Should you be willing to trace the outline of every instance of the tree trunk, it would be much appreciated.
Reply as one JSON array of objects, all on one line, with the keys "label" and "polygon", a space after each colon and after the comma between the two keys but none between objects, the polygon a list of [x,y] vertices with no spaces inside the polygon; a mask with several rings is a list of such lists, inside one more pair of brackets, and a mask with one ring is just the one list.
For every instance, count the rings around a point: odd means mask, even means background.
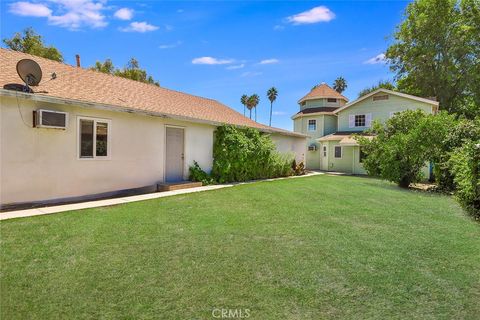
[{"label": "tree trunk", "polygon": [[408,177],[402,177],[402,178],[398,183],[399,187],[404,188],[408,188],[410,184],[411,181],[410,180]]},{"label": "tree trunk", "polygon": [[255,107],[255,121],[257,121],[257,107]]},{"label": "tree trunk", "polygon": [[272,114],[273,102],[271,102],[270,115],[269,126],[271,126],[272,118]]},{"label": "tree trunk", "polygon": [[249,109],[249,114],[250,112],[249,117],[251,120],[252,118],[252,111],[253,110]]}]

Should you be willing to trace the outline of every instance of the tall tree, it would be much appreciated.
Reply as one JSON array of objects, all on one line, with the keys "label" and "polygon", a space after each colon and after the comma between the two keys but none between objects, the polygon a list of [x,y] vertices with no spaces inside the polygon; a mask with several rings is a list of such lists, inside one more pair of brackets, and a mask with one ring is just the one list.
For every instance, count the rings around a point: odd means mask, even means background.
[{"label": "tall tree", "polygon": [[53,46],[49,46],[45,45],[43,41],[42,36],[36,33],[33,28],[29,27],[29,28],[24,29],[22,33],[16,33],[12,38],[8,39],[2,39],[6,46],[13,50],[22,52],[53,60],[63,62],[63,56],[59,50]]},{"label": "tall tree", "polygon": [[272,121],[273,103],[276,99],[278,95],[278,92],[276,88],[275,87],[271,87],[267,92],[267,96],[270,101],[271,105],[270,107],[270,111],[269,126],[271,126]]},{"label": "tall tree", "polygon": [[364,89],[359,92],[358,97],[359,98],[372,92],[380,88],[382,88],[390,90],[396,90],[396,88],[394,84],[392,82],[388,81],[384,81],[380,80],[377,84],[370,87],[368,87]]},{"label": "tall tree", "polygon": [[416,0],[407,6],[404,21],[398,26],[394,36],[395,42],[387,49],[386,56],[391,65],[391,70],[396,72],[399,91],[422,96],[435,96],[440,103],[440,108],[454,113],[463,114],[470,117],[480,113],[480,2],[476,0]]},{"label": "tall tree", "polygon": [[114,73],[115,75],[126,78],[141,82],[152,84],[159,86],[159,82],[154,80],[151,75],[147,75],[146,71],[140,68],[139,63],[135,58],[131,58],[126,67],[120,70],[118,68]]},{"label": "tall tree", "polygon": [[114,75],[145,83],[153,84],[159,86],[158,81],[154,80],[152,76],[148,75],[146,71],[140,68],[139,63],[135,58],[131,58],[126,67],[122,69],[116,69],[111,59],[107,59],[103,62],[97,61],[94,66],[90,68],[90,69]]},{"label": "tall tree", "polygon": [[333,89],[337,91],[337,92],[341,94],[347,87],[348,86],[346,81],[343,77],[339,76],[334,82],[333,85]]},{"label": "tall tree", "polygon": [[243,110],[243,114],[245,117],[246,108],[248,101],[248,97],[245,93],[243,96],[242,94],[240,101],[243,106],[244,106]]},{"label": "tall tree", "polygon": [[[255,108],[255,121],[257,121],[257,107],[260,101],[260,98],[258,94],[253,94],[253,95],[249,97],[249,101],[251,105],[251,108]],[[251,114],[251,109],[250,112]]]},{"label": "tall tree", "polygon": [[115,68],[111,59],[106,59],[103,63],[99,61],[96,61],[95,65],[92,67],[90,69],[105,73],[112,74],[114,74],[115,70]]}]

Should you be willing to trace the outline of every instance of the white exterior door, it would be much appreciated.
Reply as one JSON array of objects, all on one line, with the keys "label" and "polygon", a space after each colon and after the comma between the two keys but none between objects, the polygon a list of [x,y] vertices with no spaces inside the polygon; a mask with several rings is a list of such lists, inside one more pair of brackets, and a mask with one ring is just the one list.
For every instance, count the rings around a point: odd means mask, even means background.
[{"label": "white exterior door", "polygon": [[175,182],[185,180],[183,179],[184,171],[184,129],[175,127],[166,127],[166,152],[165,175],[165,182]]},{"label": "white exterior door", "polygon": [[322,143],[320,151],[321,163],[321,170],[328,170],[328,147],[326,143]]}]

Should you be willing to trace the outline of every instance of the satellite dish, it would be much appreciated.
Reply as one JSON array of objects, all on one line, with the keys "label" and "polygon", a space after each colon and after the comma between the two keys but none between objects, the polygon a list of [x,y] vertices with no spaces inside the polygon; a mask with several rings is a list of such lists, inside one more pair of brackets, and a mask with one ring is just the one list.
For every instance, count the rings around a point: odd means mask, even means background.
[{"label": "satellite dish", "polygon": [[17,72],[20,77],[25,83],[28,86],[37,86],[40,82],[42,78],[42,71],[38,63],[33,60],[29,59],[23,59],[18,62],[16,66]]}]

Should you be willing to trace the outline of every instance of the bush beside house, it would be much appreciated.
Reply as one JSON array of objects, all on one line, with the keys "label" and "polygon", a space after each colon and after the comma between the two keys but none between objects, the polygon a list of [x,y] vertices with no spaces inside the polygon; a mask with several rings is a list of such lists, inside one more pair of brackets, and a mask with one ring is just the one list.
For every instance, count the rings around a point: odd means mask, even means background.
[{"label": "bush beside house", "polygon": [[436,115],[427,115],[418,110],[408,110],[397,114],[383,124],[375,123],[369,133],[376,136],[373,140],[358,135],[357,139],[361,145],[366,156],[364,160],[364,166],[368,174],[397,183],[401,187],[406,187],[423,179],[421,169],[428,163],[433,163],[435,180],[441,190],[454,191],[459,202],[476,218],[480,219],[480,120],[455,119],[455,116],[442,112]]},{"label": "bush beside house", "polygon": [[276,151],[276,146],[268,134],[263,134],[258,130],[250,128],[240,128],[226,125],[216,128],[213,150],[213,154],[214,160],[211,174],[209,175],[200,168],[197,163],[190,167],[190,180],[195,181],[200,181],[205,184],[234,182],[238,182],[261,179],[290,176],[296,173],[300,174],[304,173],[302,169],[296,170],[292,169],[292,164],[294,160],[293,154],[281,154]]}]

